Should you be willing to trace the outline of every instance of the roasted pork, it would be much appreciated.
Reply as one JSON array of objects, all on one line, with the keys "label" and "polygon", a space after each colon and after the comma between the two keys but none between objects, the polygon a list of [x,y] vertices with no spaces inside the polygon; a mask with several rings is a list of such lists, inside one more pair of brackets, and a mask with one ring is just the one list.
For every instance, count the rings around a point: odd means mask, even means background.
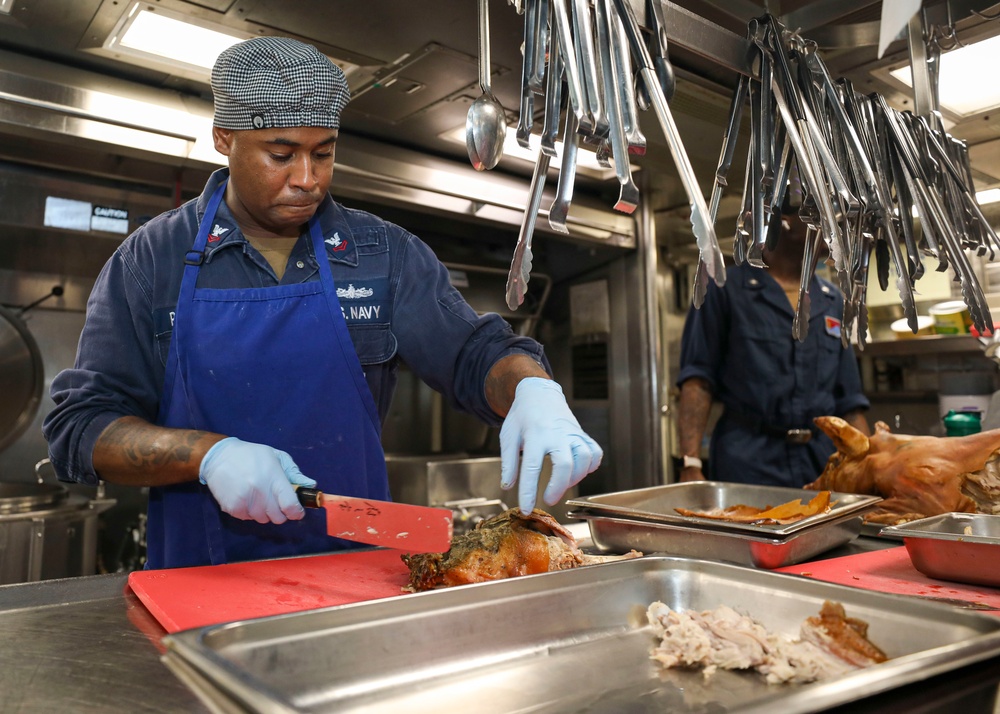
[{"label": "roasted pork", "polygon": [[884,422],[876,422],[873,436],[868,437],[837,416],[816,417],[815,422],[833,441],[837,450],[830,458],[821,476],[805,488],[881,496],[884,500],[865,516],[867,522],[892,525],[950,512],[1000,513],[1000,430],[993,430],[962,437],[940,437],[893,434]]},{"label": "roasted pork", "polygon": [[619,556],[598,556],[583,554],[570,531],[549,514],[539,509],[526,516],[517,509],[512,509],[480,522],[475,529],[453,538],[451,548],[445,553],[405,554],[401,557],[410,569],[409,591],[419,591],[547,572],[618,560],[640,557],[641,553],[635,551]]}]

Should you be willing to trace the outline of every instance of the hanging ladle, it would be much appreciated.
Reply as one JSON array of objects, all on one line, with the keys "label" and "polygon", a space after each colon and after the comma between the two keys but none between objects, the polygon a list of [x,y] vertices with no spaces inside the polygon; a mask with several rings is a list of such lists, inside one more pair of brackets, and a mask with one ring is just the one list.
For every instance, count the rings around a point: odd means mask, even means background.
[{"label": "hanging ladle", "polygon": [[502,156],[507,125],[505,111],[501,104],[492,93],[490,81],[490,53],[488,0],[479,0],[479,63],[481,95],[471,106],[467,115],[466,132],[467,149],[470,161],[474,168],[481,171],[494,168]]}]

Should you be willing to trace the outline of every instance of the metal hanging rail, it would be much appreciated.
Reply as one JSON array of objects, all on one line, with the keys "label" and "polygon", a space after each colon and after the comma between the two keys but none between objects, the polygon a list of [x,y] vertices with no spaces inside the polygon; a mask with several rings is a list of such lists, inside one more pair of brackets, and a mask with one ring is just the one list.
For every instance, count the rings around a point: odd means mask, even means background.
[{"label": "metal hanging rail", "polygon": [[[669,42],[710,60],[721,66],[746,75],[751,75],[750,56],[751,43],[744,37],[738,35],[674,3],[664,0],[662,4],[667,34]],[[644,0],[627,0],[632,6],[637,18],[644,18]]]}]

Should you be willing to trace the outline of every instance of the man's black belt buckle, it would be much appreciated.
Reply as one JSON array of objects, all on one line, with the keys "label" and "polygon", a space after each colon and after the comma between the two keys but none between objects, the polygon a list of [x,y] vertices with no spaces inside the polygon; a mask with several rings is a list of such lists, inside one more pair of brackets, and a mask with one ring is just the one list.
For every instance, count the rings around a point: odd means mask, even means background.
[{"label": "man's black belt buckle", "polygon": [[787,430],[785,437],[787,442],[797,444],[804,444],[810,441],[812,436],[812,431],[809,429],[796,428]]},{"label": "man's black belt buckle", "polygon": [[762,417],[750,415],[727,407],[726,413],[737,423],[753,433],[763,434],[776,439],[783,439],[786,443],[795,444],[807,444],[811,439],[814,431],[810,428],[788,428],[784,425],[770,424]]}]

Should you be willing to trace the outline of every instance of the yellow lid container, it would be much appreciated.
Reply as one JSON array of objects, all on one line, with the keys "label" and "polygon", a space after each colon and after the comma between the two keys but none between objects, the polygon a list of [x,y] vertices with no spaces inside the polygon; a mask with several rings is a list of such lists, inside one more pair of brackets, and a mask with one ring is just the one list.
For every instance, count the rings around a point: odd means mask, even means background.
[{"label": "yellow lid container", "polygon": [[890,327],[895,339],[909,339],[914,337],[931,335],[935,334],[935,321],[933,317],[929,316],[917,315],[917,324],[918,328],[916,333],[912,332],[906,318],[902,318],[893,322]]},{"label": "yellow lid container", "polygon": [[963,301],[949,301],[934,305],[928,309],[928,313],[934,320],[934,329],[937,334],[968,334],[972,323],[970,314],[967,307]]}]

